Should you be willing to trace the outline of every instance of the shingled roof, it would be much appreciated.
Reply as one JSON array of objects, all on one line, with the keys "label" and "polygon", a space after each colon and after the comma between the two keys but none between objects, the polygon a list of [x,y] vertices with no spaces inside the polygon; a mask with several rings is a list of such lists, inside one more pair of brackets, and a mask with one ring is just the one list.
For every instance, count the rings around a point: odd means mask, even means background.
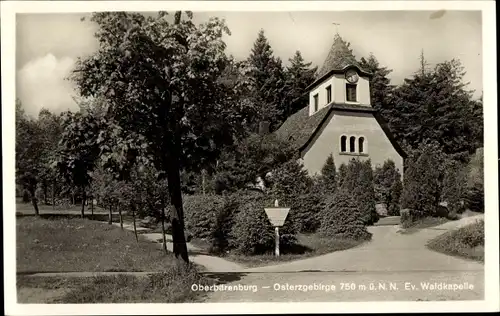
[{"label": "shingled roof", "polygon": [[275,133],[280,138],[291,142],[292,146],[299,149],[306,143],[329,112],[331,105],[322,109],[313,115],[309,117],[309,107],[307,106],[290,116],[280,127]]},{"label": "shingled roof", "polygon": [[341,38],[339,34],[335,34],[334,41],[328,54],[322,66],[317,73],[317,77],[319,78],[323,76],[333,70],[341,70],[348,66],[352,65],[356,66],[361,69],[360,65],[359,65],[347,43]]},{"label": "shingled roof", "polygon": [[351,50],[346,42],[341,38],[339,34],[335,34],[334,41],[326,58],[322,66],[316,74],[316,80],[305,90],[309,90],[313,88],[331,74],[336,72],[341,73],[345,71],[349,67],[356,67],[360,73],[366,76],[373,76],[370,72],[362,68],[354,56]]},{"label": "shingled roof", "polygon": [[314,137],[319,131],[321,127],[328,118],[333,110],[342,111],[371,113],[375,118],[394,147],[399,154],[404,158],[407,156],[403,149],[402,149],[389,129],[386,122],[374,108],[363,105],[336,103],[332,103],[309,117],[309,107],[307,106],[303,108],[288,118],[274,133],[277,137],[291,142],[291,145],[298,150],[301,151],[306,148],[309,143],[314,139]]}]

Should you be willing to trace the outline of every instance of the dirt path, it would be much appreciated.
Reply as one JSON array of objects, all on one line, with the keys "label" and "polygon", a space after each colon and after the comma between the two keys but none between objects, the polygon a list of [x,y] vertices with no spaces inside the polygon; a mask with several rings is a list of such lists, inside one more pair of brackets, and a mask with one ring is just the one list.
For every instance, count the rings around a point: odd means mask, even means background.
[{"label": "dirt path", "polygon": [[398,233],[398,226],[376,226],[367,228],[373,235],[371,241],[355,248],[331,253],[316,257],[270,266],[248,269],[243,272],[278,272],[311,271],[388,271],[476,271],[483,268],[483,264],[449,256],[429,250],[425,246],[427,241],[443,233],[448,230],[463,226],[473,222],[483,216],[476,216],[449,222],[433,228],[423,229],[418,232],[406,235]]},{"label": "dirt path", "polygon": [[[483,217],[476,216],[455,221],[407,235],[400,234],[396,226],[380,226],[368,228],[373,234],[372,241],[359,247],[312,258],[271,266],[247,269],[238,274],[233,275],[233,280],[225,282],[227,286],[247,285],[248,291],[235,291],[228,289],[205,294],[207,302],[223,302],[322,301],[416,300],[475,300],[484,298],[484,265],[476,262],[452,257],[429,250],[425,246],[427,241],[449,230],[469,224]],[[425,288],[425,284],[438,284],[442,287],[444,283],[463,287],[460,291],[446,288]],[[312,287],[309,291],[304,287],[293,289],[294,285],[304,285]],[[336,290],[326,291],[326,286],[335,285]]]}]

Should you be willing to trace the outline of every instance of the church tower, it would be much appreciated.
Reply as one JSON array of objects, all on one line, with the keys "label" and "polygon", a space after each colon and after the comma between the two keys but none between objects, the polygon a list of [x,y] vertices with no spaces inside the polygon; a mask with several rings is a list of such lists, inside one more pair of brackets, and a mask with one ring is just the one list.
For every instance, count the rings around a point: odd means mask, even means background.
[{"label": "church tower", "polygon": [[370,100],[370,89],[369,84],[372,74],[362,69],[353,54],[347,43],[341,38],[339,34],[336,34],[333,43],[325,61],[317,74],[317,79],[307,89],[309,92],[309,116],[312,116],[323,108],[333,104],[338,105],[346,105],[371,107]]}]

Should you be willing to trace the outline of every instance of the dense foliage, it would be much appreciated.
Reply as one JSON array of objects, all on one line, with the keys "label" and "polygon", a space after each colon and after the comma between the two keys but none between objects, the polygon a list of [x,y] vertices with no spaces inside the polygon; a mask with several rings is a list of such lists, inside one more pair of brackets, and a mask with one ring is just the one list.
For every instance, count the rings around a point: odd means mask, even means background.
[{"label": "dense foliage", "polygon": [[447,207],[448,211],[455,213],[462,213],[464,210],[463,200],[465,193],[465,188],[464,183],[466,183],[466,171],[464,167],[457,162],[453,161],[450,162],[444,175],[443,183],[442,196],[442,200],[447,201]]},{"label": "dense foliage", "polygon": [[474,155],[470,161],[466,169],[467,174],[466,177],[466,191],[464,194],[465,202],[465,206],[470,209],[474,211],[480,212],[484,212],[484,155],[483,148],[479,148]]},{"label": "dense foliage", "polygon": [[215,191],[219,193],[226,191],[230,192],[245,188],[255,183],[258,177],[266,182],[268,173],[279,166],[291,159],[296,153],[287,142],[279,139],[272,134],[264,135],[253,134],[235,146],[227,147],[222,153],[214,175],[214,181]]},{"label": "dense foliage", "polygon": [[327,195],[332,194],[336,191],[338,181],[337,176],[337,172],[334,160],[332,155],[329,155],[321,171],[321,175],[319,179],[321,184],[321,188]]},{"label": "dense foliage", "polygon": [[[231,231],[231,237],[230,246],[238,252],[244,254],[251,255],[269,253],[273,252],[275,245],[275,235],[274,230],[265,213],[264,208],[273,206],[271,199],[266,199],[258,196],[255,198],[249,198],[245,199],[240,203],[234,221],[234,225]],[[287,248],[292,246],[296,243],[295,230],[295,226],[291,220],[287,219],[284,226],[280,228],[280,248],[284,252]]]},{"label": "dense foliage", "polygon": [[360,213],[362,222],[366,225],[371,225],[377,221],[379,217],[376,211],[375,204],[375,193],[373,181],[373,172],[370,160],[362,161],[356,159],[352,159],[347,165],[346,174],[342,178],[342,183],[340,187],[351,193],[356,197],[355,201],[356,207]]},{"label": "dense foliage", "polygon": [[400,209],[400,199],[403,187],[402,184],[400,171],[396,169],[395,163],[391,160],[386,160],[383,165],[375,168],[374,173],[374,180],[375,198],[377,203],[385,203],[387,210],[389,216],[398,216]]},{"label": "dense foliage", "polygon": [[436,212],[439,201],[439,171],[436,167],[438,163],[433,153],[429,151],[426,151],[417,157],[411,157],[407,166],[403,182],[403,190],[401,200],[401,205],[403,209],[409,209],[414,210],[417,219],[427,216],[433,216]]},{"label": "dense foliage", "polygon": [[336,238],[341,238],[359,240],[367,240],[371,238],[371,234],[366,229],[365,223],[363,221],[363,214],[359,209],[352,191],[349,191],[347,187],[341,187],[336,192],[331,200],[327,203],[325,208],[321,211],[321,226],[319,229],[319,233],[327,237]]}]

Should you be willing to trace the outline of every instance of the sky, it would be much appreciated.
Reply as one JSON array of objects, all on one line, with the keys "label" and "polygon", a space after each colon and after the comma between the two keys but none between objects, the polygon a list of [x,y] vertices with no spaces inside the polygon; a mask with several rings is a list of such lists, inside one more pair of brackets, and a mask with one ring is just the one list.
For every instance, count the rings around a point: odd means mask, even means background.
[{"label": "sky", "polygon": [[[231,32],[231,36],[226,37],[227,52],[242,60],[248,56],[259,31],[263,29],[275,54],[286,61],[299,49],[305,60],[321,66],[333,42],[334,35],[338,31],[342,38],[350,43],[356,57],[361,58],[373,53],[382,65],[394,70],[389,76],[393,84],[400,84],[404,78],[410,77],[419,67],[419,58],[422,48],[430,66],[454,58],[460,59],[466,71],[465,81],[470,83],[469,88],[476,90],[475,96],[480,97],[482,89],[482,24],[480,11],[340,11],[296,12],[194,12],[194,23],[202,23],[212,16],[224,18]],[[77,58],[91,55],[99,46],[93,35],[97,28],[90,22],[80,19],[89,14],[54,14],[18,14],[16,24],[16,93],[28,114],[36,115],[42,107],[57,112],[78,108],[72,98],[77,95],[72,82],[66,79],[73,68]],[[337,28],[332,23],[340,23]]]}]

